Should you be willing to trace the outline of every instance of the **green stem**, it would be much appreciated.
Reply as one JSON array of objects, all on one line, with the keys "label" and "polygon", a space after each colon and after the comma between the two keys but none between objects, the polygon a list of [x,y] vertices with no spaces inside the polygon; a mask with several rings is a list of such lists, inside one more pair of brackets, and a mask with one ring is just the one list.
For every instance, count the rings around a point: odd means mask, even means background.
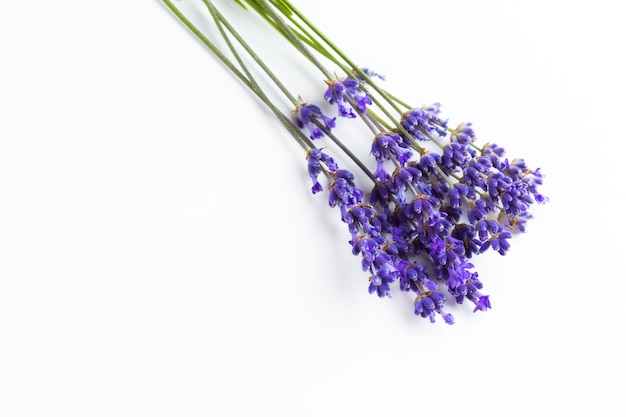
[{"label": "green stem", "polygon": [[392,94],[387,92],[388,96],[394,101],[404,107],[408,110],[410,110],[414,108],[414,107],[408,104]]},{"label": "green stem", "polygon": [[267,97],[260,88],[256,88],[256,81],[251,81],[239,70],[233,64],[205,35],[196,28],[170,0],[162,0],[163,2],[178,19],[230,70],[265,104],[269,107],[269,108],[305,151],[307,152],[316,147],[302,133]]},{"label": "green stem", "polygon": [[[217,10],[210,0],[203,0],[209,9],[215,20],[221,35],[225,40],[231,51],[246,74],[251,81],[258,90],[262,91],[232,45],[232,44],[224,32],[222,27],[222,23],[253,58],[284,93],[298,106],[299,104],[265,64],[252,50],[249,46],[228,23],[221,13]],[[373,182],[377,182],[374,176],[358,157],[322,124],[317,120],[313,123],[319,128],[359,167]],[[375,128],[364,114],[359,113],[365,123],[371,129],[374,134],[378,133]],[[357,104],[351,103],[355,108]]]},{"label": "green stem", "polygon": [[[286,5],[308,26],[327,44],[349,65],[370,85],[399,113],[402,114],[401,109],[396,106],[392,99],[388,98],[386,92],[378,87],[363,71],[350,60],[326,37],[309,21],[287,0],[280,0],[282,5]],[[257,0],[262,8],[262,12],[267,13],[280,27],[285,33],[292,44],[297,49],[319,69],[330,80],[332,77],[326,68],[321,64],[298,38],[291,29],[272,8],[265,0]],[[408,133],[403,127],[374,95],[370,95],[372,101],[396,127],[400,131],[408,138],[414,148],[419,151],[423,149]],[[328,57],[332,57],[330,60],[337,64],[346,74],[350,74],[351,70],[341,63],[328,52],[321,54]],[[293,21],[293,17],[285,13],[282,7],[277,7],[287,18]],[[360,88],[366,93],[369,91],[363,86]],[[312,37],[308,32],[302,29],[307,36]]]},{"label": "green stem", "polygon": [[380,132],[384,132],[389,130],[379,122],[377,118],[373,116],[371,111],[370,113],[369,111],[364,114],[364,115],[379,131]]},{"label": "green stem", "polygon": [[354,163],[376,184],[377,180],[371,172],[355,154],[348,148],[331,132],[321,123],[317,120],[312,122],[325,133],[324,134],[330,138],[332,142],[334,142]]},{"label": "green stem", "polygon": [[240,56],[237,52],[229,38],[226,34],[220,21],[218,12],[213,5],[209,0],[203,0],[213,18],[216,25],[221,35],[241,68],[247,77],[251,84],[251,88],[254,90],[257,89],[261,91],[258,84],[249,71],[247,67],[243,62]]},{"label": "green stem", "polygon": [[[402,116],[403,112],[396,104],[397,102],[409,109],[413,107],[392,96],[383,89],[379,87],[364,71],[351,60],[327,37],[311,22],[288,0],[280,0],[283,5],[285,5],[303,22],[324,42],[341,58],[361,77],[365,80],[366,84],[370,86],[378,93],[379,93],[388,104]],[[421,152],[425,149],[418,144],[397,120],[393,117],[382,103],[380,103],[374,95],[370,95],[372,101],[394,124],[398,130],[408,138],[413,148]],[[351,73],[342,65],[335,61],[347,74]],[[364,92],[368,92],[365,87],[360,87]],[[438,145],[437,141],[433,141]]]},{"label": "green stem", "polygon": [[[270,78],[287,98],[291,101],[294,106],[298,106],[299,102],[289,91],[273,72],[267,66],[264,62],[252,49],[225,18],[215,7],[209,0],[203,0],[206,5],[210,8],[212,14],[215,14],[217,17],[244,49]],[[226,34],[220,29],[223,37],[227,39]],[[239,62],[242,67],[242,69],[244,66],[243,62]],[[249,78],[253,77],[246,71]],[[230,42],[227,41],[232,49]]]},{"label": "green stem", "polygon": [[[370,85],[399,113],[403,113],[401,109],[395,105],[394,101],[388,97],[386,91],[381,89],[355,64],[321,32],[287,0],[280,0],[283,4],[288,6],[313,32],[328,45],[349,65]],[[410,135],[404,128],[391,114],[386,108],[374,95],[369,95],[373,103],[395,124],[396,128],[408,138],[414,148],[421,152],[423,149]],[[290,39],[296,48],[300,50],[308,59],[321,69],[325,76],[330,78],[326,71],[316,59],[296,37],[290,35]],[[260,0],[264,5],[265,9],[270,13],[275,20],[280,21],[279,24],[283,27],[285,31],[292,31],[269,6],[266,5],[264,0]],[[335,59],[330,59],[334,62],[347,74],[350,74],[350,70]],[[367,89],[362,86],[361,89],[367,93]],[[289,15],[286,16],[291,19]]]},{"label": "green stem", "polygon": [[385,121],[376,113],[368,109],[367,111],[369,115],[370,115],[380,124],[388,131],[392,130],[392,126],[390,125]]},{"label": "green stem", "polygon": [[[252,8],[269,24],[279,33],[289,41],[291,42],[287,34],[282,30],[280,26],[271,19],[264,11],[262,5],[260,5],[258,1],[252,0],[246,0],[246,3]],[[301,25],[296,25],[299,29],[303,29],[302,31],[294,31],[295,35],[312,48],[324,56],[329,53],[324,50],[320,43],[311,37],[311,35],[307,32],[304,29]],[[289,16],[289,11],[279,7],[279,8],[285,15]],[[247,10],[245,6],[238,0],[233,0],[242,6],[243,8]]]},{"label": "green stem", "polygon": [[334,63],[338,64],[337,59],[320,43],[316,40],[314,36],[303,27],[291,14],[285,17],[287,17],[291,23],[295,25],[299,32],[294,32],[297,34],[302,33],[301,39],[311,47],[323,56]]},{"label": "green stem", "polygon": [[[351,69],[343,63],[322,45],[318,42],[318,47],[316,50],[340,68],[347,75],[351,74],[356,68]],[[314,37],[303,27],[300,24],[292,15],[285,16],[304,33],[308,38],[314,39]],[[393,116],[385,108],[376,98],[376,97],[370,94],[372,100],[390,120],[394,120]],[[376,91],[376,87],[368,76],[362,72],[361,72],[373,87]],[[368,89],[364,86],[360,86],[361,90],[366,93],[368,93]],[[319,38],[325,39],[322,34]],[[353,106],[356,111],[358,109]],[[305,23],[307,22],[301,18]],[[310,26],[312,24],[306,23]]]},{"label": "green stem", "polygon": [[332,75],[307,48],[300,39],[296,36],[294,32],[272,8],[272,6],[268,5],[266,1],[262,0],[260,2],[264,10],[285,33],[292,44],[304,54],[306,58],[310,60],[324,75],[326,78],[331,79]]},{"label": "green stem", "polygon": [[427,131],[423,128],[420,125],[419,129],[422,134],[423,134],[430,140],[443,150],[445,146]]},{"label": "green stem", "polygon": [[376,136],[379,132],[374,125],[367,116],[367,114],[364,114],[357,109],[357,105],[352,98],[348,97],[347,96],[347,100],[353,108],[357,110],[356,114],[357,113],[361,119],[372,132]]},{"label": "green stem", "polygon": [[289,7],[290,10],[303,22],[322,40],[350,66],[356,72],[376,91],[399,113],[402,114],[402,110],[397,106],[394,100],[390,97],[386,91],[377,86],[369,76],[359,67],[352,61],[328,38],[311,22],[288,0],[281,0],[281,3]]},{"label": "green stem", "polygon": [[314,35],[309,32],[294,16],[290,14],[291,15],[284,16],[296,27],[309,39],[311,39],[311,42],[315,44],[315,50],[319,52],[323,56],[338,66],[344,71],[346,71],[346,66],[325,47],[321,43],[316,40]]},{"label": "green stem", "polygon": [[230,61],[205,35],[196,28],[170,0],[162,0],[163,2],[178,19],[219,59],[230,70],[248,87],[252,89],[252,86],[250,82]]}]

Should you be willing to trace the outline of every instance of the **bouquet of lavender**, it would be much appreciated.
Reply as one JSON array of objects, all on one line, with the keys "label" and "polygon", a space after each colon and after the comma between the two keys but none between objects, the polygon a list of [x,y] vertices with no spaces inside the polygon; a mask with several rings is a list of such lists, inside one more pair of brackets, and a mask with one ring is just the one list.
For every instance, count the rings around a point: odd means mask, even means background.
[{"label": "bouquet of lavender", "polygon": [[[162,1],[183,24],[211,50],[272,112],[304,150],[314,195],[324,190],[320,177],[325,180],[329,206],[338,208],[341,220],[347,225],[353,254],[361,258],[362,269],[369,274],[368,291],[381,297],[392,297],[392,287],[415,294],[414,313],[433,322],[439,314],[447,324],[454,324],[454,317],[445,311],[446,298],[451,298],[458,303],[472,302],[474,312],[490,309],[489,296],[483,293],[483,285],[470,259],[489,250],[505,255],[509,248],[512,234],[525,231],[530,205],[547,201],[539,191],[543,176],[539,169],[531,169],[523,159],[508,159],[503,148],[493,143],[478,144],[472,124],[467,122],[452,127],[442,115],[439,103],[415,108],[380,87],[383,76],[356,64],[315,26],[288,0],[233,0],[245,10],[257,12],[268,24],[268,29],[277,31],[320,72],[325,86],[324,99],[336,108],[336,115],[324,114],[319,105],[297,98],[281,81],[211,0],[202,0],[208,23],[218,30],[225,48],[221,48],[186,17],[185,13],[169,0]],[[335,133],[335,126],[345,119],[363,123],[371,133],[366,138],[373,162],[361,160]],[[244,62],[241,50],[270,81],[272,86],[291,104],[293,115],[285,114],[256,79],[249,65]],[[321,140],[329,140],[333,148],[345,154],[372,183],[359,185],[352,171],[338,166],[329,148],[316,145]],[[322,61],[336,67],[343,75],[334,75]]]}]

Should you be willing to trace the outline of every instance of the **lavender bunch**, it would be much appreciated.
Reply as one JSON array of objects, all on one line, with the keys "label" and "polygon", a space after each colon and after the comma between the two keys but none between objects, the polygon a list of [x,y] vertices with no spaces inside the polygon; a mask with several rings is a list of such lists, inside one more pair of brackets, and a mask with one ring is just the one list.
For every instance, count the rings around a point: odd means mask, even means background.
[{"label": "lavender bunch", "polygon": [[[353,255],[360,257],[362,268],[369,276],[368,291],[380,297],[391,297],[394,288],[414,294],[413,313],[434,322],[438,314],[448,324],[454,324],[454,317],[444,310],[448,297],[458,303],[471,302],[474,312],[490,309],[491,304],[470,258],[491,250],[506,255],[513,234],[525,231],[531,205],[548,201],[539,191],[544,176],[539,169],[530,168],[523,159],[508,159],[503,148],[493,143],[479,145],[472,124],[467,122],[451,127],[441,113],[440,104],[418,107],[410,106],[378,85],[384,76],[354,63],[288,0],[233,0],[245,9],[254,10],[298,52],[320,71],[320,97],[310,103],[295,97],[210,0],[202,0],[207,12],[208,22],[218,29],[228,49],[223,51],[197,27],[169,0],[163,0],[164,4],[272,111],[306,153],[307,166],[314,194],[324,191],[320,176],[325,178],[329,205],[338,209],[341,221],[347,225]],[[345,123],[363,123],[371,132],[362,141],[370,149],[371,161],[360,160],[334,133],[336,124]],[[271,81],[292,109],[292,116],[284,114],[260,85],[239,51],[244,52],[254,63],[254,68]],[[358,185],[353,172],[339,167],[327,149],[331,146],[338,152],[343,152],[372,183]],[[336,109],[336,115],[324,114],[319,104],[324,100]],[[344,75],[338,76],[327,69],[330,64]],[[324,141],[324,146],[317,146],[316,141]]]}]

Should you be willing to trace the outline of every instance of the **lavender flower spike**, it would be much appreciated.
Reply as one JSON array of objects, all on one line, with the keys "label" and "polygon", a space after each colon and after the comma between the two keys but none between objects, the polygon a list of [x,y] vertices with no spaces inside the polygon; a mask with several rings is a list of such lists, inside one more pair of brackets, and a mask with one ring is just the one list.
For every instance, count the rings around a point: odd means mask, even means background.
[{"label": "lavender flower spike", "polygon": [[308,168],[308,172],[313,182],[312,193],[315,194],[323,189],[317,179],[323,168],[321,164],[324,164],[329,172],[333,173],[337,171],[338,167],[334,160],[328,155],[324,153],[319,149],[313,149],[307,154]]},{"label": "lavender flower spike", "polygon": [[295,115],[296,123],[301,129],[306,127],[309,131],[311,139],[317,139],[323,137],[324,135],[323,131],[316,125],[316,121],[321,120],[325,127],[329,131],[335,127],[335,118],[331,118],[323,114],[320,108],[316,105],[303,103],[295,109]]},{"label": "lavender flower spike", "polygon": [[347,118],[355,118],[356,114],[352,110],[353,102],[359,112],[364,113],[369,105],[373,103],[368,93],[362,91],[358,81],[352,78],[344,78],[346,79],[329,80],[325,81],[328,87],[323,97],[331,104],[336,104],[339,112],[339,116]]}]

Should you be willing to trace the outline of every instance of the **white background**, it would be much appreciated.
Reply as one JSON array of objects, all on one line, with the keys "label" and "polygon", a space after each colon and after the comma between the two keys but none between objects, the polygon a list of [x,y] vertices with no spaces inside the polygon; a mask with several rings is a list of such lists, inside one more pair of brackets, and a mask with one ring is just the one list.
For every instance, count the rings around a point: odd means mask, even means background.
[{"label": "white background", "polygon": [[[440,101],[452,124],[472,120],[481,141],[495,141],[544,171],[550,204],[534,207],[528,233],[514,237],[509,255],[486,254],[474,261],[494,306],[489,312],[472,314],[470,305],[450,306],[456,325],[431,324],[412,315],[412,299],[396,291],[395,298],[381,300],[367,293],[367,278],[350,252],[347,230],[322,195],[311,196],[303,153],[282,127],[157,1],[4,1],[0,19],[0,416],[383,416],[442,415],[471,416],[624,416],[624,331],[626,327],[623,210],[624,76],[624,23],[616,1],[383,1],[331,0],[297,1],[308,16],[358,62],[387,75],[386,87],[416,105]],[[294,92],[317,102],[323,91],[322,77],[284,49],[279,38],[263,34],[258,20],[230,6],[224,9],[241,22],[278,67]]]}]

